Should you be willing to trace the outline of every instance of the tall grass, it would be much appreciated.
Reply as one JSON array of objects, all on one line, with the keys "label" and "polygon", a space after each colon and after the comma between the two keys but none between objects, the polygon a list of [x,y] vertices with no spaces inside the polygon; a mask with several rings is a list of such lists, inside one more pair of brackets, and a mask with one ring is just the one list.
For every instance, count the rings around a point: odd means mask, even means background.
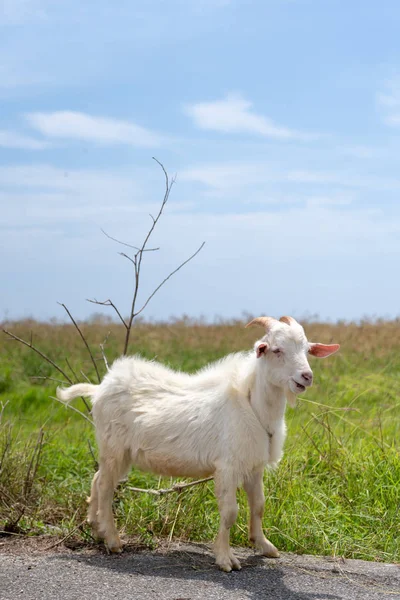
[{"label": "tall grass", "polygon": [[[337,342],[342,345],[340,353],[326,360],[311,359],[316,383],[298,402],[297,409],[287,409],[288,436],[284,458],[276,471],[265,473],[266,507],[264,525],[271,540],[279,549],[301,553],[336,555],[374,560],[400,561],[399,521],[400,493],[400,321],[353,324],[308,323],[305,327],[309,340],[328,343]],[[0,424],[0,528],[33,534],[52,531],[68,533],[85,519],[86,501],[95,462],[91,447],[95,448],[93,429],[83,418],[50,399],[57,384],[40,377],[59,377],[50,366],[30,350],[0,336],[0,400],[4,407]],[[151,545],[161,538],[177,538],[208,541],[217,533],[218,517],[212,482],[159,497],[131,492],[128,487],[169,487],[172,481],[134,470],[126,483],[119,486],[114,501],[119,528],[126,537],[134,536]],[[213,326],[182,320],[163,324],[138,323],[134,328],[129,352],[157,359],[175,368],[193,371],[229,352],[250,348],[258,332],[244,329],[241,322],[223,323]],[[95,381],[94,366],[73,326],[26,321],[6,325],[17,335],[29,340],[32,331],[34,343],[73,376],[84,379],[80,372]],[[105,368],[99,347],[110,331],[105,351],[110,363],[120,352],[124,331],[118,324],[99,321],[79,324],[92,347],[102,373]],[[248,511],[244,493],[238,492],[240,511],[237,524],[232,531],[232,542],[246,545]],[[89,539],[90,531],[83,526],[76,534]],[[85,407],[80,399],[73,404],[84,413]]]}]

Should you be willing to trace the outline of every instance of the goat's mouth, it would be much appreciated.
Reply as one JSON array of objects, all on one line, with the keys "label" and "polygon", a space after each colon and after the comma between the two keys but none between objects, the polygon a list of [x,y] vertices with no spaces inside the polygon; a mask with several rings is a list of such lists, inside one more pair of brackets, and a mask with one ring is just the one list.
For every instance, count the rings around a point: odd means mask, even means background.
[{"label": "goat's mouth", "polygon": [[292,379],[293,388],[293,392],[296,393],[303,393],[306,391],[306,387],[303,385],[299,383],[294,379]]}]

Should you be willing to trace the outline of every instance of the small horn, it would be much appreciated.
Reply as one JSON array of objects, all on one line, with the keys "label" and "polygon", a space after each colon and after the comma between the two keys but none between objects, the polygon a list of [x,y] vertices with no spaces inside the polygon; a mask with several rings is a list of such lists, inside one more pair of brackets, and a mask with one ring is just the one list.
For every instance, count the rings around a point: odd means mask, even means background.
[{"label": "small horn", "polygon": [[293,317],[289,316],[283,316],[278,320],[281,322],[283,322],[290,326],[298,324],[298,323]]},{"label": "small horn", "polygon": [[259,325],[264,327],[268,331],[276,321],[276,319],[272,317],[263,316],[255,318],[245,326],[248,327],[254,325]]}]

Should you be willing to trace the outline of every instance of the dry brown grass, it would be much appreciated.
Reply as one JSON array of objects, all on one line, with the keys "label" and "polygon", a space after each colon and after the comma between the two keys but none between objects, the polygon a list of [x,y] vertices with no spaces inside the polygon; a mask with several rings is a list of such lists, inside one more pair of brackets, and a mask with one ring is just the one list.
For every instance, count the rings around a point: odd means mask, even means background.
[{"label": "dry brown grass", "polygon": [[[190,350],[203,350],[208,345],[212,351],[221,353],[238,351],[251,347],[257,336],[256,329],[244,329],[245,321],[239,320],[210,324],[184,319],[161,323],[138,322],[133,329],[132,341],[129,349],[131,353],[139,351],[143,348],[150,350],[160,356],[166,357],[170,356],[170,345],[179,340],[181,345]],[[329,323],[317,322],[302,322],[309,339],[322,341],[328,343],[334,341],[343,345],[342,352],[347,354],[351,352],[383,356],[400,348],[400,319],[390,321],[379,320],[375,321]],[[40,347],[41,343],[48,348],[61,350],[61,343],[64,353],[77,351],[81,354],[82,348],[81,342],[73,325],[55,322],[45,323],[27,319],[22,321],[1,323],[2,327],[29,341],[32,333],[34,342]],[[92,321],[80,323],[82,331],[90,344],[96,347],[109,335],[108,345],[114,350],[122,349],[124,330],[122,324],[98,318]],[[5,336],[0,336],[0,353],[8,353],[10,343]]]}]

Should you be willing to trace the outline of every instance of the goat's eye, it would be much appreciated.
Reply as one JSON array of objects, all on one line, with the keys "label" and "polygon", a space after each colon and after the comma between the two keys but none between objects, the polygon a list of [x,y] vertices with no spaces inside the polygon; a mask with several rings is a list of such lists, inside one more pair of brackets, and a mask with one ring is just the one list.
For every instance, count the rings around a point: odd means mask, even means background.
[{"label": "goat's eye", "polygon": [[272,352],[277,355],[280,355],[282,353],[280,349],[278,347],[276,350],[275,348]]}]

